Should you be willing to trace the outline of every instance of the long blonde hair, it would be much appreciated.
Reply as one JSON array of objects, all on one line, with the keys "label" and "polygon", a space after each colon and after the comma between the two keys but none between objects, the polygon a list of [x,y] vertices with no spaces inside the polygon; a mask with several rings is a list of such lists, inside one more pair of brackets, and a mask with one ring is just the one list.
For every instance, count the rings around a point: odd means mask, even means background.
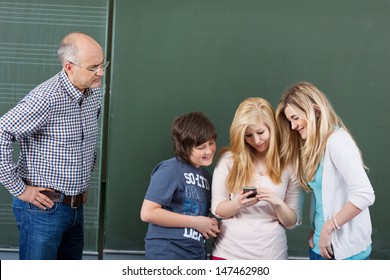
[{"label": "long blonde hair", "polygon": [[[328,138],[334,131],[337,126],[350,133],[344,123],[335,111],[326,96],[315,86],[307,82],[300,82],[287,89],[281,98],[276,110],[276,118],[282,139],[281,156],[283,164],[291,164],[295,174],[306,190],[311,190],[306,183],[313,180],[319,164],[324,155]],[[284,111],[288,105],[298,113],[301,117],[307,121],[307,139],[303,141],[298,132],[291,129],[290,122],[286,117]]]},{"label": "long blonde hair", "polygon": [[242,187],[248,184],[252,181],[254,170],[254,150],[245,140],[245,133],[248,126],[258,125],[262,120],[270,132],[269,146],[266,154],[265,161],[267,174],[271,179],[276,184],[281,182],[281,173],[282,167],[280,163],[279,150],[279,133],[277,129],[275,117],[275,111],[268,101],[261,98],[255,97],[243,100],[236,111],[230,130],[230,146],[223,149],[223,152],[228,151],[232,152],[232,157],[233,163],[228,175],[226,183],[228,192],[232,193],[241,191]]}]

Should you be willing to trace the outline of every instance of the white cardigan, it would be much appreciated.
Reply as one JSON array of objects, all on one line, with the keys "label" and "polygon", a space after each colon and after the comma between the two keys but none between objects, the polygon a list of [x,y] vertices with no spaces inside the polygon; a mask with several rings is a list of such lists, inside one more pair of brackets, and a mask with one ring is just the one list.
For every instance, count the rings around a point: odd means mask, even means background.
[{"label": "white cardigan", "polygon": [[[360,153],[352,137],[342,128],[336,130],[329,138],[326,147],[324,159],[322,187],[323,210],[325,219],[331,217],[336,213],[349,201],[363,211],[351,220],[342,226],[340,230],[334,231],[332,235],[332,242],[334,253],[336,259],[345,259],[363,251],[371,244],[371,237],[372,229],[370,215],[368,207],[374,203],[375,198],[374,191],[362,163]],[[313,221],[314,207],[314,203],[311,204],[311,218]]]}]

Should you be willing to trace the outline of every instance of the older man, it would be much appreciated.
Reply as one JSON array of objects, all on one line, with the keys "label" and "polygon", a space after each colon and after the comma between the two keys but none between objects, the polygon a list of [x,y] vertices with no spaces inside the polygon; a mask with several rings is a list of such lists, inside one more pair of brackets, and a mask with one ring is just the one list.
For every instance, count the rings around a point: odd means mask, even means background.
[{"label": "older man", "polygon": [[[83,218],[83,208],[96,158],[96,141],[98,133],[98,118],[100,114],[102,103],[101,82],[108,62],[104,57],[102,47],[92,38],[84,33],[74,32],[64,37],[58,50],[58,56],[63,68],[60,72],[31,91],[12,109],[0,118],[0,181],[13,196],[13,208],[19,231],[19,259],[82,259],[84,239]],[[20,145],[20,155],[16,165],[12,160],[13,144],[16,140]]]}]

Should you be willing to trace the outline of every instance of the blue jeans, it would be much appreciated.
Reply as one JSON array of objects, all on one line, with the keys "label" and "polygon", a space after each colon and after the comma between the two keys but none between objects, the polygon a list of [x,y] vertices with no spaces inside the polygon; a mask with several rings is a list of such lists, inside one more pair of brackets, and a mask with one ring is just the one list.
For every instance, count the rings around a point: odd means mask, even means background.
[{"label": "blue jeans", "polygon": [[67,260],[82,259],[82,254],[84,242],[83,217],[83,205],[74,210],[71,207],[60,202],[56,202],[51,209],[43,210],[32,204],[24,202],[14,197],[12,205],[19,232],[19,259],[24,260],[53,260],[58,259]]},{"label": "blue jeans", "polygon": [[[327,259],[325,258],[315,252],[309,247],[309,256],[310,260],[329,260]],[[334,257],[331,259],[330,260],[334,260]]]}]

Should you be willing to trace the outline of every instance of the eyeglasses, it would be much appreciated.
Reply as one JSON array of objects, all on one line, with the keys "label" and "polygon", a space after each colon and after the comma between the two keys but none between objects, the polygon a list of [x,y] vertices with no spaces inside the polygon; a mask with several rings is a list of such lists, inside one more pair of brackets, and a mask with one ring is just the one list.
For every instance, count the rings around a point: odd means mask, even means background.
[{"label": "eyeglasses", "polygon": [[100,69],[104,69],[103,70],[109,65],[110,61],[106,58],[105,57],[103,63],[97,66],[90,67],[86,68],[74,63],[70,61],[67,61],[71,64],[86,70],[92,72],[97,73]]}]

